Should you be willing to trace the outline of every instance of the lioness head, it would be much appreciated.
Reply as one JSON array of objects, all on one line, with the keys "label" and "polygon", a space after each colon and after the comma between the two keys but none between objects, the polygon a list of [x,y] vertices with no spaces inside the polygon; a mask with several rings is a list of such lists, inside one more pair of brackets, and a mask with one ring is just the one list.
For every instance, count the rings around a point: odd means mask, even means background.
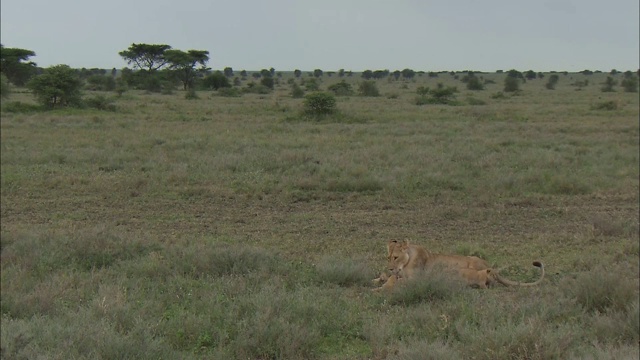
[{"label": "lioness head", "polygon": [[409,243],[407,240],[400,242],[396,240],[390,240],[387,246],[388,248],[388,267],[389,271],[393,274],[398,274],[404,267],[409,262],[410,258],[408,253]]}]

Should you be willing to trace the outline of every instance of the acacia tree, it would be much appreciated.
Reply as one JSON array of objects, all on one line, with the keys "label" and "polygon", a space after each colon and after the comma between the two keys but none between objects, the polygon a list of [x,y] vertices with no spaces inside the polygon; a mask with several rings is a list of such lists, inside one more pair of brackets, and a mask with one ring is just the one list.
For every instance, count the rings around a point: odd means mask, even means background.
[{"label": "acacia tree", "polygon": [[[204,72],[209,69],[205,66],[209,60],[209,52],[204,50],[189,50],[186,52],[179,50],[166,50],[164,56],[165,59],[178,78],[183,84],[184,91],[193,87],[194,80],[196,79],[198,72]],[[196,65],[200,65],[199,69]]]},{"label": "acacia tree", "polygon": [[28,59],[36,55],[34,51],[17,48],[6,48],[0,43],[0,72],[5,75],[10,82],[17,86],[23,86],[36,71],[36,64]]},{"label": "acacia tree", "polygon": [[165,57],[165,52],[171,49],[171,46],[163,44],[160,45],[156,44],[136,44],[134,43],[126,50],[119,52],[119,54],[128,64],[133,66],[134,69],[145,70],[149,72],[157,70],[168,64],[168,61]]}]

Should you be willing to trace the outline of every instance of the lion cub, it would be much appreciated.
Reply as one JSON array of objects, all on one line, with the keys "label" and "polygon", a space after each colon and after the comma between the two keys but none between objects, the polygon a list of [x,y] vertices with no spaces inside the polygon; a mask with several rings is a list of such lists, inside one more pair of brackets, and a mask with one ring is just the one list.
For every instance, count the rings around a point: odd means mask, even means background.
[{"label": "lion cub", "polygon": [[461,268],[457,270],[458,274],[466,281],[467,285],[484,289],[486,289],[493,281],[491,272],[493,271],[490,269],[477,270],[468,268]]},{"label": "lion cub", "polygon": [[400,276],[395,274],[389,275],[383,271],[378,278],[372,280],[373,284],[378,287],[371,290],[376,292],[381,291],[385,291],[393,288],[397,281],[398,281],[402,278]]}]

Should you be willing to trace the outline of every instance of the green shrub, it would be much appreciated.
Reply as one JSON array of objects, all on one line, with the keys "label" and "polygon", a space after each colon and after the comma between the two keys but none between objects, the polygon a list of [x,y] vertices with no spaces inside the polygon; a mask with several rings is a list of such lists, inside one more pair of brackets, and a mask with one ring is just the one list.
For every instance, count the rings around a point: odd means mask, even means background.
[{"label": "green shrub", "polygon": [[372,81],[364,81],[359,84],[358,94],[361,96],[372,97],[376,97],[380,95],[377,85],[375,81],[371,80]]},{"label": "green shrub", "polygon": [[466,85],[468,90],[473,90],[475,91],[484,90],[484,85],[480,78],[479,78],[475,76],[470,76],[467,81],[467,85]]},{"label": "green shrub", "polygon": [[257,84],[253,82],[252,82],[247,84],[247,85],[243,90],[244,93],[259,94],[269,94],[272,90],[261,84]]},{"label": "green shrub", "polygon": [[260,82],[262,86],[266,87],[271,90],[275,89],[274,88],[275,81],[272,77],[268,76],[270,77],[263,77]]},{"label": "green shrub", "polygon": [[242,93],[239,89],[236,88],[224,87],[223,88],[219,88],[217,92],[218,95],[224,97],[239,97],[243,94]]},{"label": "green shrub", "polygon": [[438,83],[437,88],[432,90],[428,88],[419,88],[419,94],[427,90],[427,94],[419,96],[415,99],[415,104],[418,105],[435,104],[452,105],[456,105],[457,103],[455,100],[455,93],[457,93],[457,87],[445,87],[442,83]]},{"label": "green shrub", "polygon": [[328,90],[332,92],[337,96],[349,96],[354,94],[351,84],[347,83],[344,79],[340,82],[332,85],[328,87]]},{"label": "green shrub", "polygon": [[320,90],[320,86],[319,83],[316,78],[312,78],[305,80],[303,84],[305,87],[306,91],[318,91]]},{"label": "green shrub", "polygon": [[559,80],[559,76],[556,74],[552,74],[548,79],[546,84],[545,85],[546,88],[550,90],[554,90]]},{"label": "green shrub", "polygon": [[416,91],[417,94],[422,96],[426,95],[430,92],[430,88],[429,87],[421,86],[417,88]]},{"label": "green shrub", "polygon": [[201,85],[204,89],[213,90],[218,90],[224,88],[230,88],[231,86],[228,77],[221,72],[217,71],[207,76],[201,81]]},{"label": "green shrub", "polygon": [[304,91],[297,83],[293,82],[291,85],[291,96],[294,98],[302,98],[304,95]]},{"label": "green shrub", "polygon": [[515,92],[519,91],[519,88],[521,80],[515,77],[509,76],[507,76],[504,81],[504,92]]},{"label": "green shrub", "polygon": [[336,100],[333,94],[324,92],[315,92],[317,93],[312,93],[305,96],[304,105],[304,113],[308,115],[316,116],[321,115],[327,115],[332,114],[336,112]]},{"label": "green shrub", "polygon": [[57,65],[44,70],[43,74],[34,77],[29,81],[27,85],[32,91],[38,102],[46,107],[51,108],[67,106],[73,106],[77,107],[81,105],[81,92],[82,82],[75,71],[66,65]]},{"label": "green shrub", "polygon": [[114,104],[114,99],[105,97],[104,95],[97,95],[83,99],[86,106],[100,110],[116,111],[116,107]]},{"label": "green shrub", "polygon": [[621,85],[623,88],[625,92],[638,92],[638,77],[632,75],[627,77],[626,77],[621,81]]},{"label": "green shrub", "polygon": [[617,84],[617,82],[610,76],[608,76],[605,81],[602,85],[601,90],[603,92],[614,92],[614,86],[618,85]]}]

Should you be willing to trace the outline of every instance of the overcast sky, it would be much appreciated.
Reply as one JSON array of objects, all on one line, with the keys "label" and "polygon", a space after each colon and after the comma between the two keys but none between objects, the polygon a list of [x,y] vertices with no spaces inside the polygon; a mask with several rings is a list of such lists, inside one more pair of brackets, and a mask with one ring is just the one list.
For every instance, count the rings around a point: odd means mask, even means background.
[{"label": "overcast sky", "polygon": [[542,71],[559,70],[636,70],[640,67],[639,0],[438,0],[190,0],[178,1],[156,0],[1,0],[1,41],[4,46],[33,50],[37,54],[32,60],[43,67],[64,63],[75,68],[123,68],[127,63],[117,54],[134,43],[167,44],[179,50],[209,50],[211,68],[220,69],[229,66],[236,70],[257,70],[274,67],[278,71],[321,69],[325,71],[342,69],[355,71],[380,69],[399,70],[406,68],[425,71],[462,70],[492,71],[509,69]]}]

